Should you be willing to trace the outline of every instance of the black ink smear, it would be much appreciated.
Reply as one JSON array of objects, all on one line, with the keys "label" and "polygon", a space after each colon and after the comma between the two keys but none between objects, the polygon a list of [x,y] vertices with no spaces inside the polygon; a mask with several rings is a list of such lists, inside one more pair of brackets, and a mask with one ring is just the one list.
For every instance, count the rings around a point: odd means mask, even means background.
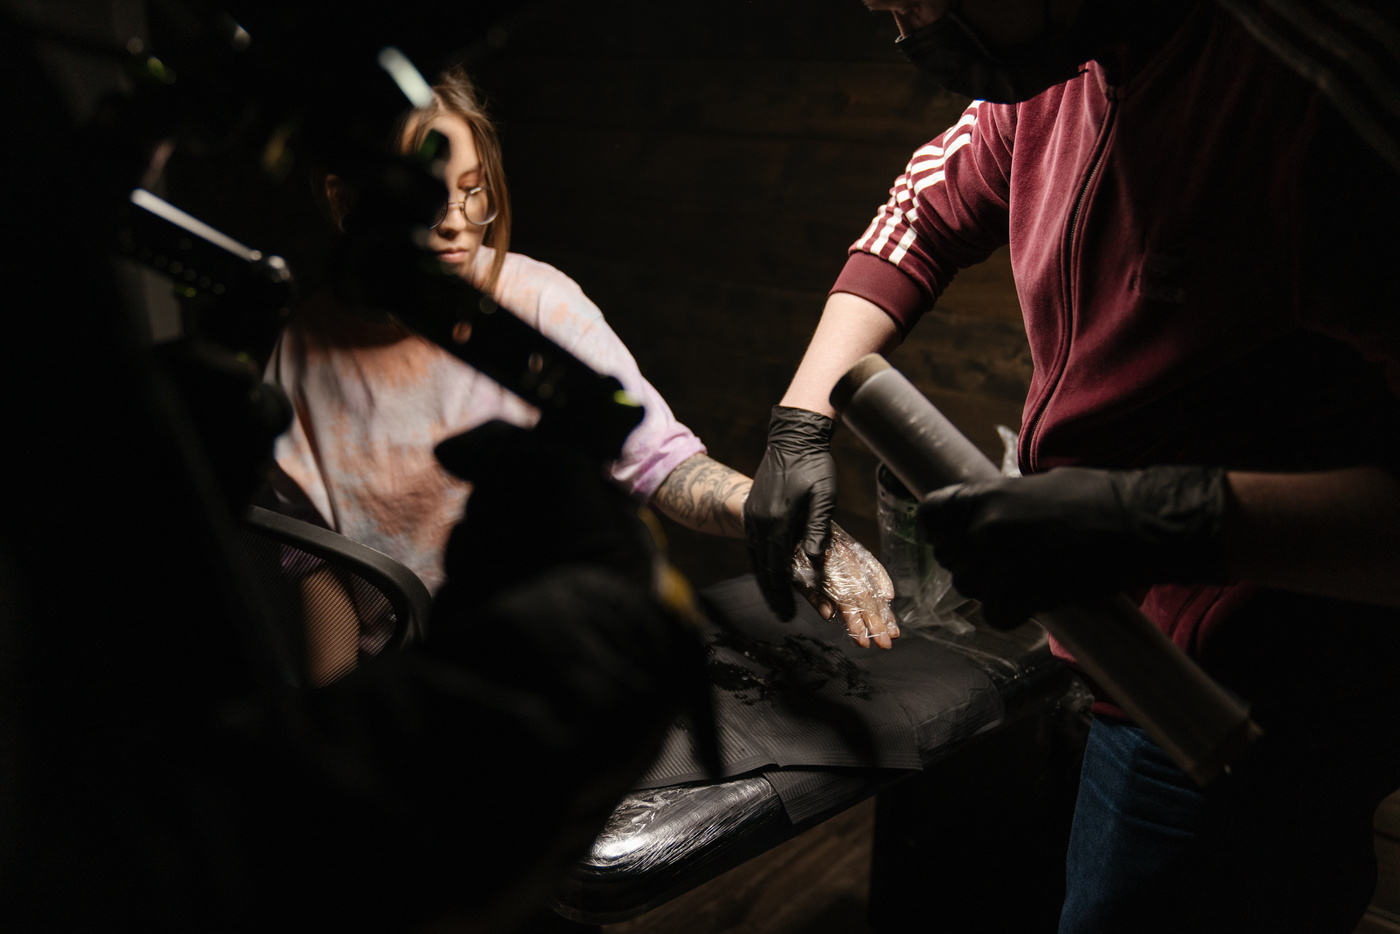
[{"label": "black ink smear", "polygon": [[754,662],[758,669],[719,660],[712,651],[708,667],[713,685],[735,693],[737,698],[749,704],[772,698],[775,692],[814,693],[832,682],[843,687],[842,693],[846,696],[869,701],[875,692],[863,672],[857,665],[831,645],[813,637],[799,634],[784,635],[778,642],[750,638],[731,630],[722,630],[713,639],[713,646],[727,648]]}]

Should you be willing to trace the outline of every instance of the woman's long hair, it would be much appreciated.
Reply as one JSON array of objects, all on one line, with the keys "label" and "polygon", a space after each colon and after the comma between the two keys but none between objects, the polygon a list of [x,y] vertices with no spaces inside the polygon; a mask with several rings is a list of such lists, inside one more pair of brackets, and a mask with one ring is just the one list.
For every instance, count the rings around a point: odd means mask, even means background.
[{"label": "woman's long hair", "polygon": [[484,292],[493,293],[508,251],[511,227],[511,206],[504,172],[501,148],[498,135],[473,82],[461,66],[456,65],[442,73],[433,87],[434,100],[431,105],[411,111],[404,117],[398,137],[406,148],[416,151],[423,143],[429,130],[429,123],[437,116],[446,113],[461,117],[470,128],[481,164],[483,184],[490,189],[498,212],[484,233],[483,244],[493,250],[492,262],[483,282],[477,284]]}]

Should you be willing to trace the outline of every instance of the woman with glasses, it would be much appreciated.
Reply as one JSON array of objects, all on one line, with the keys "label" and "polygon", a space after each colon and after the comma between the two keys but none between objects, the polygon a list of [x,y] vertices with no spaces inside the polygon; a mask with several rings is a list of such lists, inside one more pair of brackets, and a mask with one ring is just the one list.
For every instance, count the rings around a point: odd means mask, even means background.
[{"label": "woman with glasses", "polygon": [[[446,352],[387,320],[372,320],[343,308],[327,293],[304,303],[280,338],[266,375],[288,392],[296,412],[292,428],[278,441],[279,495],[284,508],[397,558],[435,592],[444,582],[442,562],[449,533],[461,516],[470,486],[442,469],[432,453],[437,442],[494,419],[529,427],[539,415],[531,406]],[[645,419],[630,435],[610,476],[629,493],[691,529],[742,538],[742,505],[752,481],[706,456],[703,443],[673,416],[667,404],[640,373],[633,358],[577,284],[553,267],[508,250],[511,216],[498,138],[464,70],[446,71],[435,86],[433,103],[409,115],[402,138],[406,151],[416,151],[434,129],[446,139],[445,201],[426,243],[448,267],[597,370],[616,377],[645,406]],[[872,583],[858,594],[812,592],[808,597],[829,619],[840,609],[853,638],[886,646],[898,632],[887,602],[894,594],[879,563],[845,539],[828,572]],[[332,175],[324,191],[338,223],[353,206],[353,194]]]}]

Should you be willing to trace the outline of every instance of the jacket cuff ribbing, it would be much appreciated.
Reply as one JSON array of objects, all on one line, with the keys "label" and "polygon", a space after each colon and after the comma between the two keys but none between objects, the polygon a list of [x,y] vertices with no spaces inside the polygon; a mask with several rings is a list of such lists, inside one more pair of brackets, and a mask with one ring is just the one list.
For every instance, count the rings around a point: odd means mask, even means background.
[{"label": "jacket cuff ribbing", "polygon": [[868,300],[879,307],[894,320],[903,336],[907,335],[925,311],[933,305],[933,299],[924,288],[889,261],[865,252],[852,252],[829,294],[848,293]]}]

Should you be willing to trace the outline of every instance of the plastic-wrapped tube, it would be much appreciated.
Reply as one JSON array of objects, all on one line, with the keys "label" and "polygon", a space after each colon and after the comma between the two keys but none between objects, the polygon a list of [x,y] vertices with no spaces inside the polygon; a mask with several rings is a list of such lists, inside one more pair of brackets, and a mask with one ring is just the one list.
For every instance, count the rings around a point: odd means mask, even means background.
[{"label": "plastic-wrapped tube", "polygon": [[[1164,635],[1126,597],[1114,596],[1041,613],[1035,616],[1076,658],[1081,666],[1196,781],[1204,785],[1238,758],[1261,733],[1243,708]],[[955,483],[999,478],[999,470],[902,375],[878,354],[863,357],[834,387],[830,400],[842,419],[917,497]]]}]

